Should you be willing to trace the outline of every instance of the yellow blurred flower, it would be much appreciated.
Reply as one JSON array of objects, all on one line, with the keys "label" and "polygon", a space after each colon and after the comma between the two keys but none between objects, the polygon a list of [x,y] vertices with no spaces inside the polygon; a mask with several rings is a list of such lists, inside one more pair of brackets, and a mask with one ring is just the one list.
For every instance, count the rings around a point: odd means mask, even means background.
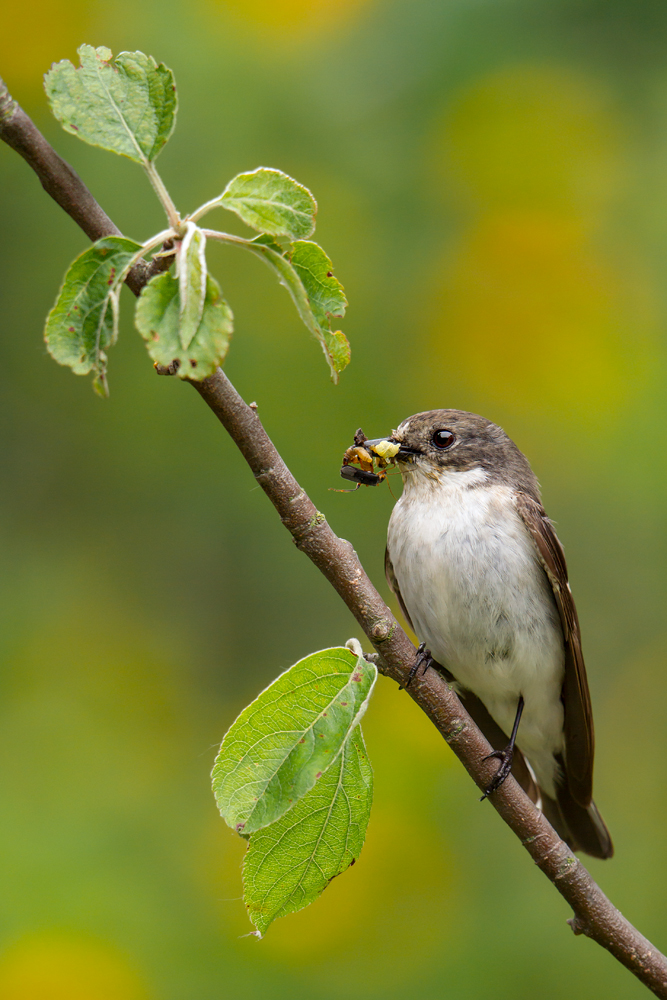
[{"label": "yellow blurred flower", "polygon": [[513,67],[476,81],[453,101],[448,114],[437,125],[433,145],[437,183],[469,213],[457,240],[439,260],[433,274],[434,291],[429,320],[433,369],[442,381],[450,373],[481,396],[523,416],[534,414],[598,430],[642,388],[656,350],[658,323],[656,297],[640,270],[632,250],[608,237],[614,203],[621,195],[623,168],[617,142],[619,127],[602,96],[591,82],[564,68]]},{"label": "yellow blurred flower", "polygon": [[106,944],[72,936],[59,935],[54,933],[24,938],[6,951],[0,959],[0,996],[5,1000],[148,1000],[149,994],[139,975],[115,949]]},{"label": "yellow blurred flower", "polygon": [[537,209],[597,218],[616,194],[622,181],[623,167],[620,151],[620,122],[613,116],[610,101],[596,82],[564,67],[519,65],[479,78],[455,96],[436,127],[432,149],[435,173],[440,187],[451,198],[452,182],[457,203],[461,196],[460,186],[467,191],[475,207],[482,210]]},{"label": "yellow blurred flower", "polygon": [[441,376],[453,371],[477,391],[519,413],[541,412],[567,422],[583,422],[591,429],[602,426],[609,417],[626,407],[647,373],[653,351],[655,322],[649,293],[628,269],[615,268],[592,244],[576,219],[541,213],[518,213],[501,215],[485,214],[463,237],[454,257],[442,260],[436,279],[438,285],[431,320],[433,361]]},{"label": "yellow blurred flower", "polygon": [[12,3],[2,4],[2,30],[0,34],[0,74],[17,100],[21,101],[26,92],[41,92],[43,76],[53,62],[68,58],[78,64],[76,53],[78,46],[89,40],[89,35],[94,6],[84,0],[30,0],[28,4]]},{"label": "yellow blurred flower", "polygon": [[210,0],[212,6],[221,13],[229,13],[257,28],[265,29],[279,38],[282,44],[290,40],[299,40],[301,35],[315,33],[345,25],[372,2],[372,0],[282,0],[281,4],[272,0]]}]

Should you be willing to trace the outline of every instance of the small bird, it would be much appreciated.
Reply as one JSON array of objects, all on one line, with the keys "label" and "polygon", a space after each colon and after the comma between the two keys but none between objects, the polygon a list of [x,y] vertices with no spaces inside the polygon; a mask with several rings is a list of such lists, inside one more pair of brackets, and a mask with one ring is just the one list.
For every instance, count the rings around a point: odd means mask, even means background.
[{"label": "small bird", "polygon": [[410,626],[422,641],[411,677],[421,665],[438,667],[454,686],[466,708],[493,747],[500,768],[483,796],[491,795],[511,772],[569,846],[601,859],[613,856],[612,839],[592,799],[594,740],[592,713],[577,614],[569,585],[563,548],[542,506],[539,485],[527,459],[500,427],[480,416],[453,408],[420,413],[406,419],[389,438],[366,442],[367,447],[386,441],[400,446],[396,458],[405,488],[390,517],[386,555],[386,577]]}]

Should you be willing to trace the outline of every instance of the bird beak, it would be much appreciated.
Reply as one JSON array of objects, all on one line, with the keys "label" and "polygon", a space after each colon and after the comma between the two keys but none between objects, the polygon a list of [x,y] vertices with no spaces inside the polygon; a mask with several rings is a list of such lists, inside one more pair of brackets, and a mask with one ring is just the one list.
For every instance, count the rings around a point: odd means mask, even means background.
[{"label": "bird beak", "polygon": [[385,460],[393,459],[402,460],[406,460],[417,454],[415,450],[408,448],[403,445],[393,437],[368,440],[364,441],[364,447]]}]

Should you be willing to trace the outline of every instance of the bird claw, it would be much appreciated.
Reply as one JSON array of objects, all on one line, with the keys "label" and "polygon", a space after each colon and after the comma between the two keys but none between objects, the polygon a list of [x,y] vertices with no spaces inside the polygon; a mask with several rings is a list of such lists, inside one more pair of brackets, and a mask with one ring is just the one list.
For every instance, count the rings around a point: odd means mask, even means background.
[{"label": "bird claw", "polygon": [[502,751],[494,751],[482,759],[484,760],[497,759],[501,761],[498,770],[480,799],[482,801],[499,788],[510,774],[513,760],[514,748],[510,746]]},{"label": "bird claw", "polygon": [[409,673],[408,678],[405,684],[405,688],[409,687],[420,666],[423,666],[422,677],[431,666],[433,659],[430,650],[427,650],[424,641],[419,646],[416,653],[415,658]]}]

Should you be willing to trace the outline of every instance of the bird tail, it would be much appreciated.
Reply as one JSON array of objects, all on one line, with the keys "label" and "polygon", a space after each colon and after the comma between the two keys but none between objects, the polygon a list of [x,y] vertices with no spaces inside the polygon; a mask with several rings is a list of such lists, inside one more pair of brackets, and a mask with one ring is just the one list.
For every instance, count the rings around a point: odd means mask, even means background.
[{"label": "bird tail", "polygon": [[581,805],[575,800],[566,784],[556,786],[556,800],[541,792],[541,805],[543,813],[554,828],[573,851],[582,851],[594,857],[605,859],[613,856],[614,850],[610,834],[594,802],[585,807]]},{"label": "bird tail", "polygon": [[[573,851],[582,851],[597,858],[610,858],[613,854],[613,846],[609,832],[593,801],[584,807],[574,799],[566,782],[564,762],[558,759],[562,774],[560,778],[561,784],[556,784],[556,798],[548,797],[538,785],[537,777],[520,750],[516,746],[512,766],[512,773],[528,796],[538,806],[559,835]],[[496,751],[504,749],[508,742],[507,736],[492,718],[483,703],[471,691],[461,690],[459,696],[468,712]],[[454,680],[453,675],[439,664],[435,665],[450,682]]]}]

